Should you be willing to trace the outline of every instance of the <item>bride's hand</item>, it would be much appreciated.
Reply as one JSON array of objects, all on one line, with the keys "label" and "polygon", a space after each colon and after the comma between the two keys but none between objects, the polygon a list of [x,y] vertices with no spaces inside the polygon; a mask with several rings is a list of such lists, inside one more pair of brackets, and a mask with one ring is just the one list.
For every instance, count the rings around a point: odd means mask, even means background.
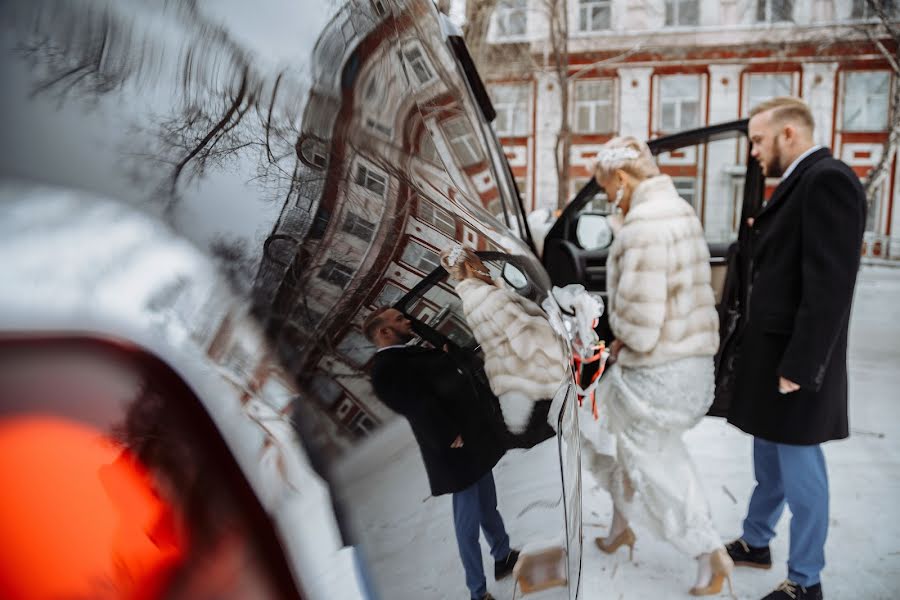
[{"label": "bride's hand", "polygon": [[621,349],[624,345],[622,341],[618,339],[614,339],[610,347],[610,353],[608,358],[608,362],[611,363],[615,362]]}]

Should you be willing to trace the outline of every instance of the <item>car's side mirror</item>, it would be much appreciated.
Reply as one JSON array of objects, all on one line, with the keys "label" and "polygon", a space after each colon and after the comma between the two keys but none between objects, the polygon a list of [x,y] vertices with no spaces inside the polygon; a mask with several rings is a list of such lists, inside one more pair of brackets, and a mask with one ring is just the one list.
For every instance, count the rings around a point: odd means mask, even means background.
[{"label": "car's side mirror", "polygon": [[613,237],[613,231],[609,224],[605,215],[594,213],[585,213],[580,216],[577,223],[576,232],[577,241],[582,248],[586,250],[601,250],[606,248],[612,243]]},{"label": "car's side mirror", "polygon": [[502,277],[507,284],[519,291],[527,289],[529,285],[529,281],[526,275],[516,266],[508,262],[503,265]]}]

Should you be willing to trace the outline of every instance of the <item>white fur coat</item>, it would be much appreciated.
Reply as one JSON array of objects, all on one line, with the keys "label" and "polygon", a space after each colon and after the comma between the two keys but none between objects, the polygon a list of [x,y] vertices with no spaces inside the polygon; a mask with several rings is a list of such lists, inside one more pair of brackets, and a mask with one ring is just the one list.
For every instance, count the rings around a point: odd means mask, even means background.
[{"label": "white fur coat", "polygon": [[612,332],[625,344],[618,358],[621,365],[634,367],[656,365],[683,357],[715,355],[718,347],[718,319],[711,282],[710,258],[702,227],[692,207],[679,196],[670,177],[663,175],[643,180],[633,192],[630,209],[611,247],[607,262],[608,303]]},{"label": "white fur coat", "polygon": [[456,284],[456,290],[462,301],[467,322],[484,353],[485,369],[492,391],[499,398],[505,421],[512,431],[521,430],[528,423],[534,401],[553,398],[565,376],[568,362],[559,338],[554,332],[542,310],[535,304],[507,288],[499,281],[494,285],[470,277]]}]

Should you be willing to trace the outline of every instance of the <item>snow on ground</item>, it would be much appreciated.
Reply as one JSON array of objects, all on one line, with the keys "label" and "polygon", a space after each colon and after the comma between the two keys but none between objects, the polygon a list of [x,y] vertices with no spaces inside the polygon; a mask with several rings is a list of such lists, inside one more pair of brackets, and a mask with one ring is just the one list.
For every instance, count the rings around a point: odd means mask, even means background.
[{"label": "snow on ground", "polygon": [[[397,419],[383,428],[337,467],[332,475],[339,484],[338,504],[349,508],[345,511],[354,538],[367,562],[373,582],[382,599],[467,599],[468,595],[453,528],[451,495],[432,497],[418,448],[405,419]],[[494,469],[499,508],[514,548],[520,548],[525,544],[553,541],[563,544],[564,528],[557,442],[553,438],[529,450],[511,450],[505,455]],[[482,535],[482,554],[488,589],[499,600],[513,597],[512,576],[500,582],[493,582],[493,560]],[[530,600],[542,600],[561,596],[549,593],[529,596]]]},{"label": "snow on ground", "polygon": [[[867,266],[860,274],[850,331],[850,439],[824,445],[831,487],[831,518],[822,583],[826,599],[893,600],[900,597],[900,269]],[[606,494],[593,488],[593,479],[585,472],[584,493],[585,552],[582,599],[652,600],[686,598],[696,572],[693,560],[678,553],[670,544],[654,539],[638,525],[634,527],[637,537],[633,564],[628,562],[627,549],[609,557],[596,549],[593,538],[605,534],[611,519],[611,506]],[[751,438],[719,419],[707,418],[686,436],[710,500],[714,521],[725,542],[739,536],[749,497],[753,487]],[[773,570],[737,569],[734,580],[736,594],[742,599],[761,599],[786,577],[790,515],[787,509],[777,528],[778,534],[772,544]]]}]

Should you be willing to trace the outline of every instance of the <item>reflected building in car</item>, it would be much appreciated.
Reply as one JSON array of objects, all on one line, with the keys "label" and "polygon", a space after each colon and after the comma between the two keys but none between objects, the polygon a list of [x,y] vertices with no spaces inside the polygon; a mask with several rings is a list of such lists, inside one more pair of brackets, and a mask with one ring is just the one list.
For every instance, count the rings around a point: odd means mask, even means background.
[{"label": "reflected building in car", "polygon": [[[364,436],[394,416],[374,397],[366,370],[375,350],[360,328],[371,309],[396,303],[439,265],[439,251],[459,242],[477,250],[499,250],[503,247],[521,253],[501,231],[484,225],[513,212],[509,187],[504,207],[494,168],[485,155],[484,132],[469,116],[476,107],[464,104],[457,64],[434,33],[416,32],[416,21],[398,20],[393,13],[363,2],[358,6],[346,5],[326,26],[313,51],[314,76],[296,146],[296,195],[289,197],[267,241],[255,283],[255,307],[291,358],[291,369],[309,383],[315,401],[338,426],[345,439],[332,440],[331,449],[346,447],[349,440]],[[410,314],[454,340],[469,336],[451,284],[440,281],[411,307]]]}]

